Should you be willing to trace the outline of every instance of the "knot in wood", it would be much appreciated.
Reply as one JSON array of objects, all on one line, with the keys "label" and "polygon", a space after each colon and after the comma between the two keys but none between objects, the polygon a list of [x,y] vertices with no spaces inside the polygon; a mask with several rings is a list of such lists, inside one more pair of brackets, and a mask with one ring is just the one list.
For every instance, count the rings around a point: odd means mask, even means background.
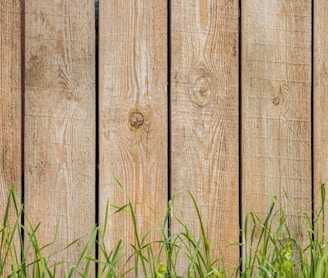
[{"label": "knot in wood", "polygon": [[280,104],[280,98],[278,97],[274,97],[273,99],[273,103],[276,107],[277,106]]},{"label": "knot in wood", "polygon": [[210,97],[211,93],[210,88],[210,83],[207,78],[202,76],[202,77],[197,78],[194,88],[194,94],[198,104],[202,106],[204,106],[208,104]]},{"label": "knot in wood", "polygon": [[73,93],[72,92],[68,92],[66,95],[67,100],[71,101],[73,98]]},{"label": "knot in wood", "polygon": [[140,128],[143,125],[144,121],[144,116],[141,112],[137,111],[134,111],[130,113],[129,117],[129,121],[130,125],[136,129]]}]

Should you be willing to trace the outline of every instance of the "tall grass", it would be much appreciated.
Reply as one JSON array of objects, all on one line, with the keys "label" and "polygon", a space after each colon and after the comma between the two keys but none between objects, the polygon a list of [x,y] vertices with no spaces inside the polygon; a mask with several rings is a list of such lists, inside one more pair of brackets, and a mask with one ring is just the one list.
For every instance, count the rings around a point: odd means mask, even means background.
[{"label": "tall grass", "polygon": [[[157,278],[172,277],[274,277],[328,277],[328,259],[327,244],[324,232],[324,205],[326,197],[324,184],[321,188],[321,208],[312,216],[312,212],[299,212],[296,218],[301,223],[306,223],[301,229],[307,232],[305,236],[292,229],[288,220],[287,209],[282,206],[277,198],[273,197],[268,213],[264,219],[252,212],[247,212],[241,233],[244,239],[242,245],[244,252],[240,266],[236,264],[234,273],[227,273],[222,258],[212,259],[211,247],[197,202],[191,192],[187,191],[176,193],[168,203],[168,209],[160,224],[144,234],[139,231],[137,217],[132,203],[129,199],[125,205],[113,207],[108,202],[105,214],[105,221],[102,226],[95,226],[90,235],[80,255],[73,266],[64,261],[54,262],[54,256],[73,246],[81,240],[76,239],[61,250],[54,250],[57,238],[58,226],[54,233],[52,242],[41,246],[37,237],[37,232],[42,223],[32,226],[13,189],[10,189],[5,211],[1,224],[0,237],[0,277],[59,277],[58,269],[64,265],[66,270],[64,277],[89,277],[94,271],[94,264],[97,269],[97,277],[153,277]],[[128,213],[132,221],[135,238],[135,242],[129,245],[121,238],[110,251],[106,246],[107,239],[105,231],[108,227],[108,218],[112,207],[115,214]],[[196,236],[182,219],[172,213],[172,208],[176,199],[181,194],[188,194],[194,209],[194,214],[199,223],[200,231]],[[170,222],[173,218],[180,227],[177,231],[170,230]],[[186,269],[179,269],[178,262],[182,257],[185,261]],[[99,257],[95,258],[94,251],[98,247]],[[12,220],[9,216],[13,211],[15,216]],[[20,220],[24,217],[25,221],[24,226]]]},{"label": "tall grass", "polygon": [[[326,237],[324,233],[324,221],[325,217],[324,206],[326,198],[325,189],[325,185],[321,185],[321,206],[318,212],[314,213],[312,218],[312,213],[299,211],[294,219],[298,222],[295,226],[291,224],[286,213],[287,208],[283,208],[275,196],[273,197],[268,213],[263,221],[259,216],[252,212],[248,212],[245,217],[244,226],[242,233],[244,240],[244,254],[241,268],[237,272],[238,276],[243,277],[328,277],[328,258]],[[291,227],[299,227],[300,230],[292,230]]]}]

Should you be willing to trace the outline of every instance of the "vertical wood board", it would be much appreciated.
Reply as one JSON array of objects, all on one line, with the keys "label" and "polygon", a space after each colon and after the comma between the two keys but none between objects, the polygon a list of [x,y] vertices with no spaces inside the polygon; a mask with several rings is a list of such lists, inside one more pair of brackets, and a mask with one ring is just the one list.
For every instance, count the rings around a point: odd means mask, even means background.
[{"label": "vertical wood board", "polygon": [[[0,5],[0,220],[0,227],[2,228],[10,186],[14,187],[19,202],[21,195],[21,178],[22,174],[21,149],[21,138],[22,134],[21,127],[21,107],[22,103],[21,98],[21,45],[20,41],[21,37],[21,15],[20,17],[21,8],[20,1],[16,0],[3,0]],[[9,214],[9,229],[13,229],[14,224],[17,217],[14,207],[11,207]],[[8,269],[6,266],[4,275],[9,275],[10,268],[10,259],[7,259]],[[6,249],[2,247],[1,252],[1,258],[4,258]],[[18,255],[20,251],[18,245],[16,245]]]},{"label": "vertical wood board", "polygon": [[9,187],[13,186],[19,198],[21,187],[21,105],[21,70],[20,66],[21,56],[21,42],[20,44],[21,34],[20,1],[15,1],[10,0],[6,1],[2,1],[0,7],[0,98],[0,175],[0,204],[1,216],[7,201]]},{"label": "vertical wood board", "polygon": [[[168,191],[167,171],[168,167],[167,116],[167,4],[160,0],[132,1],[128,0],[122,1],[100,1],[99,42],[99,162],[100,171],[99,200],[99,208],[100,224],[104,223],[106,204],[122,206],[130,199],[137,216],[137,225],[141,236],[154,227],[150,223],[160,225],[166,210]],[[109,250],[115,246],[121,237],[126,244],[135,244],[135,235],[131,215],[122,213],[114,216],[110,213],[106,232],[107,244]],[[114,180],[114,176],[119,179],[126,191],[126,195]],[[159,239],[156,235],[151,234],[149,240]]]},{"label": "vertical wood board", "polygon": [[[26,0],[26,10],[25,95],[25,208],[32,225],[41,224],[37,234],[41,246],[52,241],[58,224],[58,232],[54,250],[60,250],[75,239],[82,237],[81,241],[52,257],[54,261],[65,260],[69,266],[75,264],[95,223],[95,83],[95,55],[94,0],[70,0],[52,1]],[[57,273],[62,277],[67,265],[57,266]],[[92,270],[90,276],[95,274]]]},{"label": "vertical wood board", "polygon": [[[276,195],[286,205],[285,191],[291,201],[287,208],[288,215],[293,217],[297,214],[296,209],[303,211],[311,211],[311,84],[311,1],[274,1],[248,0],[242,2],[242,139],[242,209],[244,216],[247,211],[253,211],[263,217],[267,214],[272,197]],[[291,233],[296,233],[298,229],[295,222],[291,221]]]},{"label": "vertical wood board", "polygon": [[[227,264],[238,264],[239,254],[237,246],[227,246],[232,242],[239,242],[238,157],[238,1],[212,0],[190,1],[173,0],[171,10],[171,39],[171,82],[171,159],[172,195],[181,190],[190,190],[194,196],[199,206],[212,252],[212,259],[220,257],[221,251]],[[183,193],[175,201],[175,216],[181,217],[180,210],[184,215],[183,220],[195,235],[200,235],[196,212],[188,195]],[[188,262],[181,260],[179,264],[179,275],[185,276]],[[173,222],[173,233],[182,229],[177,222]]]},{"label": "vertical wood board", "polygon": [[[314,173],[314,198],[315,210],[318,211],[321,207],[321,194],[320,187],[322,183],[326,184],[326,189],[327,191],[328,175],[328,118],[327,114],[328,100],[327,96],[328,88],[328,37],[326,33],[328,26],[327,18],[328,8],[328,2],[324,0],[315,1],[314,8],[314,15],[313,19],[314,29],[313,39],[314,49],[314,62],[313,66],[314,72],[314,97],[313,112],[314,120],[313,118],[314,140],[314,159],[313,163]],[[328,203],[325,201],[325,212],[328,208]],[[327,228],[328,220],[326,214],[325,225]]]}]

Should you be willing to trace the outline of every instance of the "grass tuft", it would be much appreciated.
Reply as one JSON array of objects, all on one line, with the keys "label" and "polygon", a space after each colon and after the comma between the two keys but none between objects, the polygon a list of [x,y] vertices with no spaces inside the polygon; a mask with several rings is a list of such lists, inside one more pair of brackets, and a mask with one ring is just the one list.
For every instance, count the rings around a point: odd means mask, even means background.
[{"label": "grass tuft", "polygon": [[[326,237],[324,233],[325,226],[324,222],[325,216],[324,206],[326,199],[325,186],[321,185],[321,206],[318,212],[299,212],[295,218],[298,223],[291,223],[290,218],[287,213],[288,207],[283,207],[277,198],[273,197],[267,214],[263,219],[253,212],[248,212],[245,217],[242,233],[243,239],[242,247],[244,251],[240,266],[235,266],[235,271],[231,273],[225,269],[222,257],[212,259],[211,248],[213,244],[209,242],[196,199],[190,191],[183,191],[176,193],[168,203],[168,209],[160,225],[143,234],[139,230],[136,213],[132,202],[128,200],[126,204],[115,208],[115,214],[128,213],[131,218],[134,230],[135,240],[134,244],[127,245],[124,239],[120,239],[111,251],[107,249],[105,233],[108,227],[108,219],[111,205],[107,203],[105,214],[106,218],[102,227],[95,225],[75,264],[69,266],[67,261],[54,261],[54,256],[81,243],[81,239],[77,239],[69,243],[61,250],[55,250],[59,225],[57,225],[51,242],[41,246],[36,235],[42,223],[33,226],[29,220],[13,189],[10,189],[0,229],[0,277],[58,277],[59,268],[64,267],[67,271],[63,277],[89,277],[94,270],[94,264],[97,268],[97,277],[123,277],[127,276],[164,278],[173,277],[192,277],[240,277],[244,278],[255,277],[300,277],[304,278],[321,277],[328,277],[328,257]],[[193,206],[200,229],[199,235],[194,234],[184,220],[173,215],[172,209],[176,198],[182,194],[187,194]],[[179,269],[177,262],[182,259],[187,260],[187,269]],[[174,231],[170,228],[172,219],[178,224],[179,228]],[[116,178],[119,186],[126,195],[126,190]],[[97,247],[99,258],[95,257],[94,252]],[[25,226],[20,222],[24,216]],[[300,231],[295,231],[295,227],[299,227]],[[155,232],[157,240],[153,240]],[[9,216],[14,214],[14,218]]]}]

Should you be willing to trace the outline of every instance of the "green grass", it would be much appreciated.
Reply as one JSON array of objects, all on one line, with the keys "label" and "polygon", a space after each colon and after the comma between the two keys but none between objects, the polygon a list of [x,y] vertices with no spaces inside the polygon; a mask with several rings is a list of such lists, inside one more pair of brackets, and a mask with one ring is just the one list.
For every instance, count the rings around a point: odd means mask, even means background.
[{"label": "green grass", "polygon": [[[253,212],[248,212],[245,218],[242,233],[243,243],[239,244],[244,251],[243,259],[240,264],[235,266],[233,273],[226,270],[223,258],[212,258],[211,247],[196,200],[190,191],[179,192],[169,201],[167,212],[159,225],[145,234],[139,233],[137,221],[138,217],[130,200],[123,206],[113,207],[107,204],[105,221],[102,227],[96,226],[90,233],[88,240],[74,265],[70,265],[64,261],[54,261],[55,256],[80,243],[82,239],[76,239],[61,250],[55,250],[58,228],[54,231],[53,240],[45,245],[40,245],[37,235],[42,223],[32,226],[13,189],[10,190],[4,216],[2,220],[0,233],[0,277],[58,277],[59,268],[63,266],[66,270],[65,277],[89,277],[96,266],[98,277],[124,277],[128,275],[135,277],[139,276],[160,278],[171,277],[228,277],[328,277],[328,259],[327,244],[325,236],[322,232],[324,228],[324,218],[325,188],[323,184],[321,188],[322,204],[321,209],[312,216],[312,212],[298,212],[297,216],[292,218],[297,222],[295,226],[287,215],[288,207],[283,207],[277,198],[273,197],[266,216],[262,219]],[[106,248],[106,230],[108,226],[107,219],[112,207],[116,214],[126,213],[130,215],[134,230],[135,244],[128,245],[120,239],[111,251]],[[178,195],[187,194],[193,206],[195,218],[199,223],[200,230],[199,235],[195,235],[182,219],[172,214],[172,208]],[[169,225],[172,220],[180,227],[175,232],[170,230]],[[184,260],[185,269],[179,269],[178,261]],[[95,259],[95,251],[98,247],[99,256]],[[10,211],[14,212],[14,219],[9,217]],[[23,216],[25,220],[24,225],[20,224]],[[300,227],[300,231],[295,231],[295,227]],[[124,190],[123,186],[117,181],[119,186]],[[152,240],[156,234],[157,241]]]},{"label": "green grass", "polygon": [[[325,186],[321,185],[321,208],[313,217],[311,212],[299,212],[293,217],[294,223],[291,222],[286,212],[288,208],[283,208],[279,203],[276,197],[273,197],[268,213],[263,221],[253,212],[248,212],[245,218],[243,234],[244,242],[244,258],[242,270],[238,270],[237,274],[241,277],[328,277],[328,255],[326,238],[322,231],[324,231],[324,220]],[[300,228],[292,230],[290,226]]]}]

